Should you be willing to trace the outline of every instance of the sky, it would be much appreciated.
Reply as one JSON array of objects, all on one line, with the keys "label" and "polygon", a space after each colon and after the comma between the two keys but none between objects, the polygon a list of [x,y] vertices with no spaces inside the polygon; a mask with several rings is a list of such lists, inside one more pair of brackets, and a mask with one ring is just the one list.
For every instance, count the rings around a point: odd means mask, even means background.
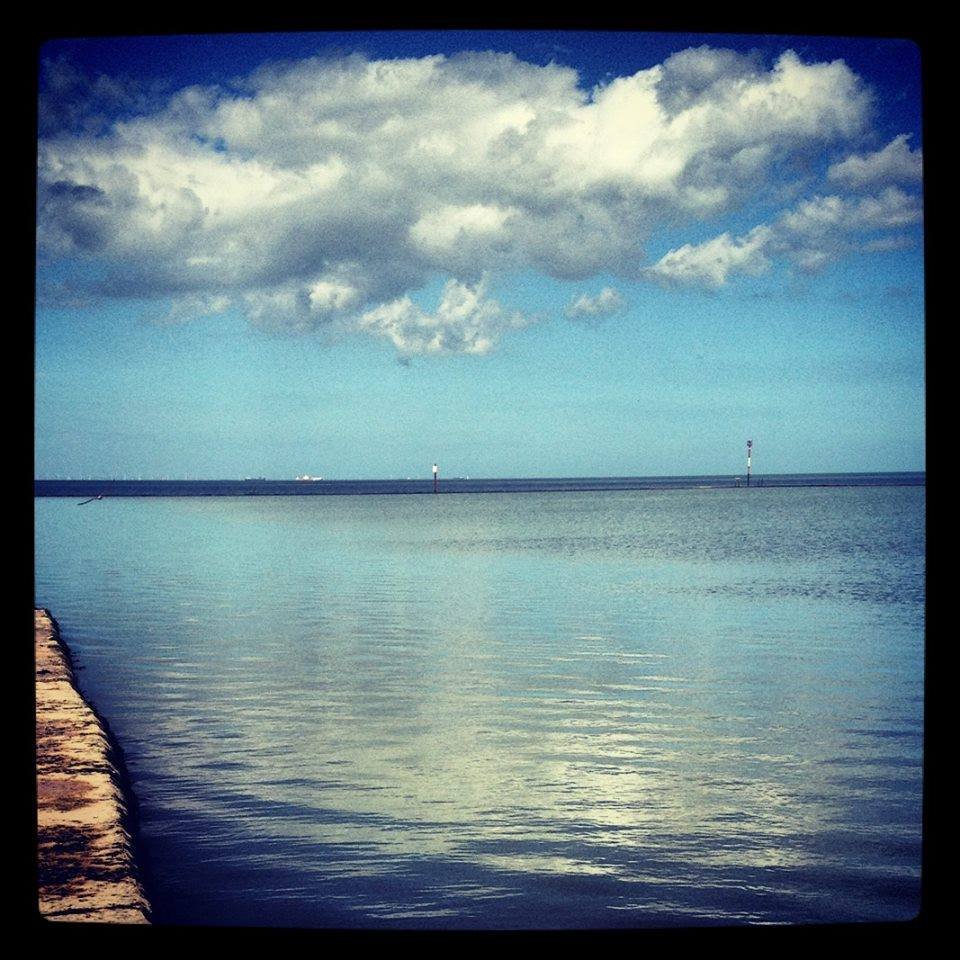
[{"label": "sky", "polygon": [[40,49],[35,342],[35,469],[37,477],[291,478],[302,473],[334,479],[428,476],[435,461],[444,475],[469,477],[742,475],[747,438],[753,440],[753,473],[911,471],[925,468],[923,161],[919,49],[905,39],[713,34],[453,30],[56,39]]}]

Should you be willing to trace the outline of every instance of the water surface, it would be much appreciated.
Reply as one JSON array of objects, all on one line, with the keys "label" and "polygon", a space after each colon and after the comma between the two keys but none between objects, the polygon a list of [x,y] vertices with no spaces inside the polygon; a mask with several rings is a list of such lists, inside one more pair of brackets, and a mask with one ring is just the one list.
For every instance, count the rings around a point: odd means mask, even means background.
[{"label": "water surface", "polygon": [[157,922],[351,927],[592,927],[890,920],[912,917],[919,907],[923,679],[924,491],[922,486],[785,487],[748,489],[685,488],[404,496],[110,498],[80,507],[71,499],[36,499],[36,600],[55,614],[82,669],[78,678],[124,746],[138,802]]}]

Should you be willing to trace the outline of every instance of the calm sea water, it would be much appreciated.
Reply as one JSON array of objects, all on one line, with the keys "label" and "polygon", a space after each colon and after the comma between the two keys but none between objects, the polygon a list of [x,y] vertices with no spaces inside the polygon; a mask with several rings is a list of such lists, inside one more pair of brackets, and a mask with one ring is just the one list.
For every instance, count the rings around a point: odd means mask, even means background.
[{"label": "calm sea water", "polygon": [[79,507],[73,499],[36,499],[36,602],[52,609],[81,668],[78,678],[122,743],[140,808],[141,837],[157,922],[338,927],[554,928],[897,920],[919,909],[923,734],[924,488],[918,485],[389,496],[112,498]]}]

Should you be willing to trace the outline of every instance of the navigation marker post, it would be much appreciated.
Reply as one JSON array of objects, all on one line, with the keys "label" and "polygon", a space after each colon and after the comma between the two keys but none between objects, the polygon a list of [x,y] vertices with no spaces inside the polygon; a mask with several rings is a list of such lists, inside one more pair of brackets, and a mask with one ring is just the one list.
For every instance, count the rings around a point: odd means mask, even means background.
[{"label": "navigation marker post", "polygon": [[751,468],[752,450],[752,439],[747,439],[747,462],[746,485],[750,485]]},{"label": "navigation marker post", "polygon": [[432,469],[433,475],[434,493],[436,494],[439,492],[438,487],[438,466],[435,462]]}]

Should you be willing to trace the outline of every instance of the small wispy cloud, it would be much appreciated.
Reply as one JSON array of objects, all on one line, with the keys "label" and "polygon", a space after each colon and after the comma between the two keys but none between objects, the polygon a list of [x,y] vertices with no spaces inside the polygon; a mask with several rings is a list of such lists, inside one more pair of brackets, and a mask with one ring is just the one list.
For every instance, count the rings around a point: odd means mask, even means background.
[{"label": "small wispy cloud", "polygon": [[487,298],[485,280],[472,286],[451,279],[444,287],[436,310],[432,313],[425,311],[406,296],[365,312],[357,322],[357,328],[373,335],[389,339],[403,357],[420,354],[464,354],[485,355],[494,349],[505,331],[525,326],[529,321],[519,313],[505,311],[497,301]]},{"label": "small wispy cloud", "polygon": [[766,252],[769,247],[772,235],[771,228],[759,225],[743,237],[733,238],[727,233],[696,245],[686,244],[665,254],[657,263],[645,271],[645,275],[650,279],[671,284],[696,285],[708,288],[717,288],[725,284],[730,276],[736,274],[758,275],[768,269],[771,264]]},{"label": "small wispy cloud", "polygon": [[759,276],[769,270],[777,258],[783,258],[802,272],[815,272],[857,251],[876,253],[904,248],[912,243],[911,238],[902,234],[877,236],[885,231],[900,230],[923,220],[919,198],[896,187],[889,187],[876,195],[851,199],[834,195],[809,197],[782,214],[772,224],[760,224],[739,238],[726,233],[698,244],[686,244],[667,253],[656,263],[642,272],[646,278],[667,284],[719,289],[736,275]]},{"label": "small wispy cloud", "polygon": [[880,151],[863,155],[853,155],[840,162],[831,165],[828,171],[828,179],[832,182],[854,189],[901,184],[913,184],[921,182],[923,173],[922,150],[911,151],[908,143],[909,135],[899,135]]},{"label": "small wispy cloud", "polygon": [[622,311],[626,305],[626,300],[619,291],[611,287],[604,287],[598,294],[592,297],[586,294],[576,297],[566,308],[566,317],[573,319],[599,319],[607,317]]}]

